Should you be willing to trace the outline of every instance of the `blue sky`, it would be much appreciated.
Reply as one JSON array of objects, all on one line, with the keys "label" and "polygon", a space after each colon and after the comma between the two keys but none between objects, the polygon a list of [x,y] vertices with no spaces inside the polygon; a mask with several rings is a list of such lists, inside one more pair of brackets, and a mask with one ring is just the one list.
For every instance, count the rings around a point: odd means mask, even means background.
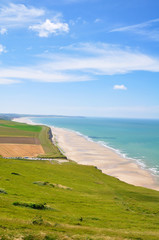
[{"label": "blue sky", "polygon": [[153,118],[159,118],[159,15],[159,0],[135,0],[131,1],[123,0],[60,0],[56,1],[44,0],[46,1],[20,0],[1,0],[0,7],[0,112],[7,113],[54,114],[114,117]]}]

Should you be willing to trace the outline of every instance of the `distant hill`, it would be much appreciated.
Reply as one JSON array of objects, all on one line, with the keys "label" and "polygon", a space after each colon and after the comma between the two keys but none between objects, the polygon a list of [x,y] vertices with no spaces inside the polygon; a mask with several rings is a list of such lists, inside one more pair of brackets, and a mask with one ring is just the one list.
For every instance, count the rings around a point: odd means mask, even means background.
[{"label": "distant hill", "polygon": [[8,113],[0,113],[0,119],[8,120],[12,120],[13,118],[28,117],[67,117],[65,118],[69,117],[73,117],[72,118],[76,117],[80,118],[78,117],[84,118],[84,116],[72,116],[56,115],[44,115],[28,114],[24,114]]}]

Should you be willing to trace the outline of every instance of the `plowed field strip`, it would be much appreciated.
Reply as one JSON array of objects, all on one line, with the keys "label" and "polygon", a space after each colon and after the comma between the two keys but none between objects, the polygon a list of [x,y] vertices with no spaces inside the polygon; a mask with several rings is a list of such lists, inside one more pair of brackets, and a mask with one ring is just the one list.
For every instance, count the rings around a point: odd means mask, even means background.
[{"label": "plowed field strip", "polygon": [[0,144],[0,155],[4,157],[35,157],[39,155],[44,154],[44,151],[41,145],[29,144]]},{"label": "plowed field strip", "polygon": [[1,143],[16,144],[33,144],[40,145],[40,143],[39,139],[30,137],[0,137],[0,145]]}]

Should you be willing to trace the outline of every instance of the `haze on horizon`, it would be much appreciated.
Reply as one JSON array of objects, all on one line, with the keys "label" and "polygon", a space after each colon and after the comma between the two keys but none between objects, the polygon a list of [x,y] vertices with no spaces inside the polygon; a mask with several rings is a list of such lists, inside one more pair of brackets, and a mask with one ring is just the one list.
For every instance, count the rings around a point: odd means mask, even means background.
[{"label": "haze on horizon", "polygon": [[59,115],[116,117],[143,118],[159,118],[159,99],[158,95],[159,83],[159,15],[158,11],[159,7],[159,0],[136,0],[132,1],[120,0],[65,0],[51,1],[47,0],[43,1],[23,0],[2,0],[0,4],[0,97],[1,106],[0,112]]}]

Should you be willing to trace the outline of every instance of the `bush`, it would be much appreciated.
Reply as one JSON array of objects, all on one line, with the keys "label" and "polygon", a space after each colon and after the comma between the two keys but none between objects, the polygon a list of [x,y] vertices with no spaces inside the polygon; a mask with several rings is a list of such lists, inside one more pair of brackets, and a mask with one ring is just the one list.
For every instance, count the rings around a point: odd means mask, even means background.
[{"label": "bush", "polygon": [[19,173],[13,172],[10,174],[15,175],[21,175]]},{"label": "bush", "polygon": [[32,223],[35,225],[42,225],[44,222],[41,216],[37,216],[33,219]]},{"label": "bush", "polygon": [[59,238],[56,237],[52,237],[54,236],[50,237],[52,236],[45,236],[44,240],[57,240]]},{"label": "bush", "polygon": [[7,192],[5,190],[1,189],[0,190],[0,194],[7,194]]},{"label": "bush", "polygon": [[46,209],[46,203],[42,204],[30,203],[17,202],[14,202],[13,205],[16,206],[28,207],[29,208],[41,210]]},{"label": "bush", "polygon": [[33,182],[33,184],[36,184],[40,186],[44,186],[49,185],[49,182],[45,181],[46,182],[39,181],[35,181],[37,182]]},{"label": "bush", "polygon": [[50,186],[54,188],[58,188],[68,190],[72,190],[72,188],[65,186],[64,186],[60,184],[50,183],[47,181],[44,182],[40,181],[35,181],[37,182],[33,182],[33,184],[36,184],[40,186]]},{"label": "bush", "polygon": [[27,236],[26,236],[22,239],[27,240],[35,240],[35,237],[33,235],[29,235]]}]

